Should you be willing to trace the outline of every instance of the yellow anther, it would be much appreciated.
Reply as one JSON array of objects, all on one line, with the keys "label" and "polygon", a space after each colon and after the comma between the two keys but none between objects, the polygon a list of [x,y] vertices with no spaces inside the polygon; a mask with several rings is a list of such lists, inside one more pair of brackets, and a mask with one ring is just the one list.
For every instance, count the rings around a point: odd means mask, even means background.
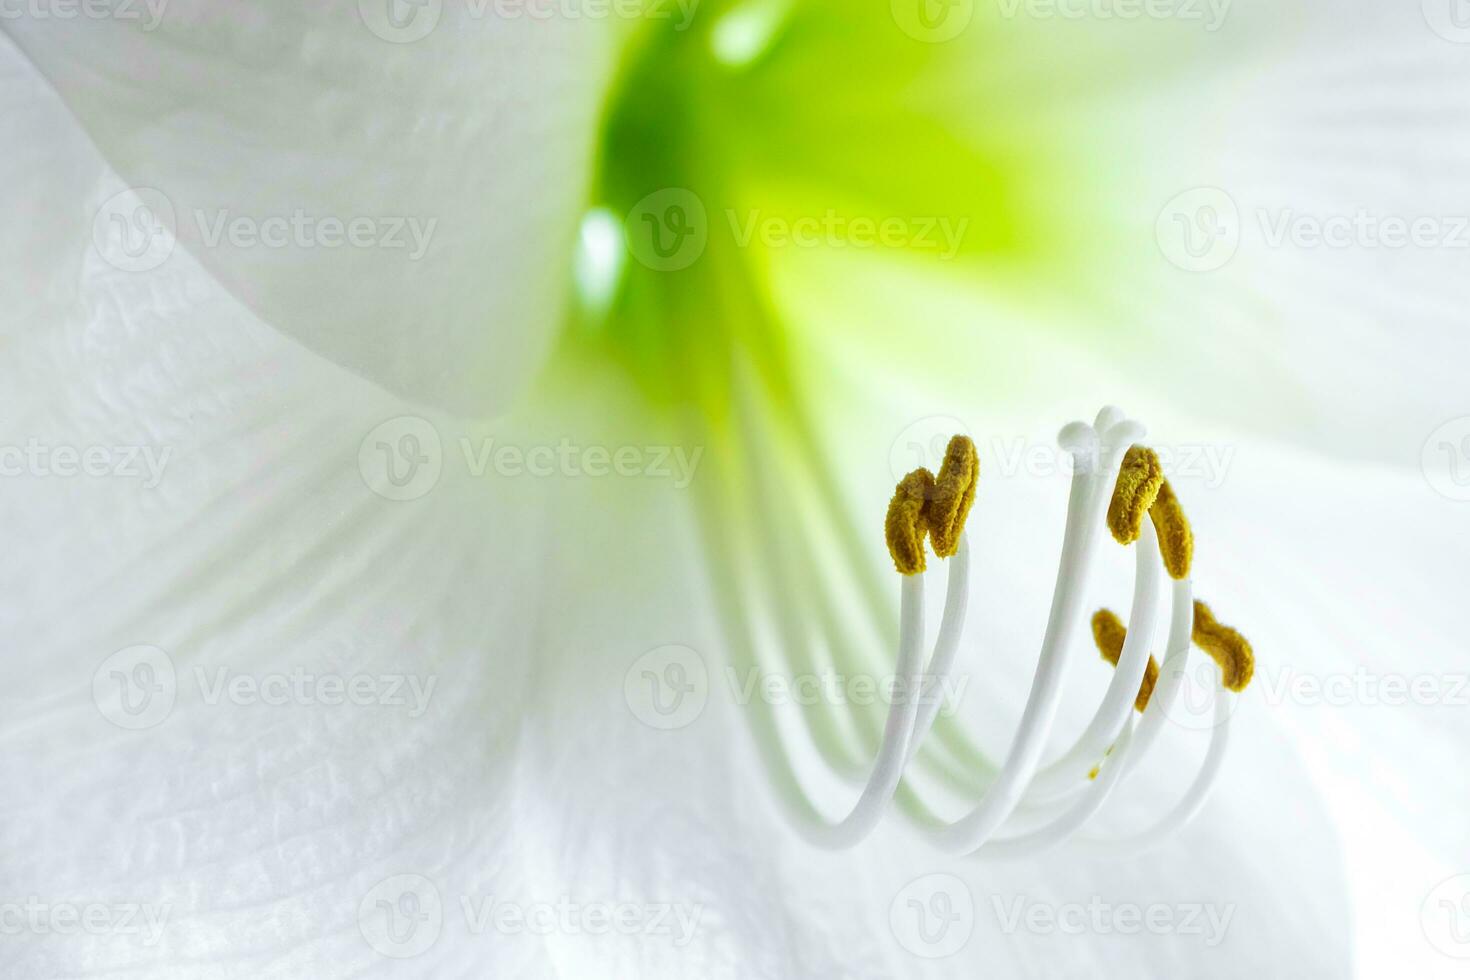
[{"label": "yellow anther", "polygon": [[927,469],[921,468],[911,472],[900,481],[888,508],[885,523],[885,536],[889,550],[898,571],[904,575],[914,575],[926,569],[925,538],[928,531],[927,504],[935,493],[935,479]]},{"label": "yellow anther", "polygon": [[1141,532],[1143,518],[1153,505],[1163,482],[1162,468],[1157,456],[1152,450],[1139,446],[1133,446],[1128,450],[1123,461],[1107,516],[1108,526],[1118,543],[1127,545],[1137,540]]},{"label": "yellow anther", "polygon": [[[1126,627],[1114,613],[1107,609],[1099,609],[1092,618],[1092,628],[1095,641],[1104,659],[1116,667],[1119,661],[1127,634]],[[1156,660],[1151,656],[1135,700],[1135,709],[1141,713],[1145,710],[1158,680],[1159,666]]]},{"label": "yellow anther", "polygon": [[1243,691],[1252,679],[1254,670],[1254,658],[1252,646],[1239,632],[1217,621],[1209,607],[1197,599],[1194,604],[1193,641],[1216,661],[1221,668],[1224,688],[1236,692]]},{"label": "yellow anther", "polygon": [[1187,577],[1191,566],[1194,540],[1190,525],[1179,501],[1167,480],[1163,480],[1149,512],[1158,535],[1159,545],[1164,564],[1170,576],[1177,580]]},{"label": "yellow anther", "polygon": [[935,483],[933,495],[928,502],[925,515],[935,553],[940,557],[949,557],[955,554],[963,527],[974,500],[979,474],[979,457],[973,442],[967,436],[957,435],[950,440],[939,475]]}]

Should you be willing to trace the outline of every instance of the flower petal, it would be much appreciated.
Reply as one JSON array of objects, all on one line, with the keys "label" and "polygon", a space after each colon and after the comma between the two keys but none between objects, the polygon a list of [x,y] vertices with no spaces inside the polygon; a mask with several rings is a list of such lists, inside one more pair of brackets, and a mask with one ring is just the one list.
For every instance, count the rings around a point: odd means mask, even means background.
[{"label": "flower petal", "polygon": [[[0,22],[52,83],[126,185],[142,189],[153,220],[173,229],[179,243],[255,314],[322,354],[403,395],[468,414],[489,414],[506,408],[539,364],[560,321],[566,271],[585,192],[596,113],[623,29],[614,18],[500,17],[496,5],[401,4],[396,0],[305,4],[270,10],[199,0],[130,6],[107,17],[22,16]],[[99,235],[136,214],[135,201],[97,202]],[[383,18],[390,6],[431,31],[415,41]]]}]

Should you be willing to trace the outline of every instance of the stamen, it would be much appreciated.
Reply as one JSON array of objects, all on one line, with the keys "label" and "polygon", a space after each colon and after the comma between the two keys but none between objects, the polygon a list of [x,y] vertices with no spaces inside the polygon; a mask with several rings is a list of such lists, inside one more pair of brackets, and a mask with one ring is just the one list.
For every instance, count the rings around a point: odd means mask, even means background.
[{"label": "stamen", "polygon": [[931,473],[924,467],[911,472],[900,481],[889,505],[885,521],[885,536],[891,556],[898,571],[905,576],[921,573],[927,568],[924,543],[928,528],[926,503],[935,495],[935,482]]},{"label": "stamen", "polygon": [[974,500],[979,474],[979,457],[973,442],[966,436],[956,435],[949,442],[941,469],[926,509],[925,516],[934,550],[939,557],[948,558],[955,554],[963,527]]},{"label": "stamen", "polygon": [[1166,478],[1161,482],[1155,501],[1148,511],[1158,533],[1161,554],[1167,571],[1174,580],[1181,580],[1188,576],[1191,568],[1194,539],[1191,528],[1183,509]]},{"label": "stamen", "polygon": [[1149,512],[1159,494],[1163,481],[1162,468],[1157,456],[1151,449],[1135,445],[1127,451],[1121,466],[1107,516],[1108,525],[1115,539],[1121,544],[1128,545],[1136,541],[1140,534],[1144,515]]},{"label": "stamen", "polygon": [[[1118,617],[1110,610],[1104,608],[1097,611],[1092,618],[1092,629],[1094,638],[1103,658],[1115,668],[1118,664],[1127,634],[1127,629]],[[1135,709],[1142,714],[1146,708],[1158,681],[1160,668],[1155,658],[1151,655],[1135,701]]]},{"label": "stamen", "polygon": [[[1192,598],[1192,529],[1155,453],[1142,445],[1146,430],[1113,408],[1098,415],[1101,431],[1077,422],[1062,429],[1058,440],[1074,461],[1057,581],[1031,689],[1009,753],[969,813],[952,822],[941,821],[917,804],[930,839],[943,850],[998,859],[1025,856],[1063,844],[1093,817],[1141,759],[1178,694],[1192,641],[1220,664],[1224,689],[1243,691],[1255,672],[1252,646],[1235,630],[1218,622],[1207,605]],[[950,440],[938,477],[920,467],[898,482],[885,518],[885,540],[902,581],[896,673],[917,693],[925,676],[947,678],[958,655],[968,593],[968,549],[963,528],[976,497],[980,462],[972,440],[959,435]],[[1112,611],[1100,608],[1090,620],[1094,641],[1116,672],[1097,712],[1075,745],[1045,767],[1041,764],[1060,698],[1070,635],[1076,628],[1104,512],[1110,532],[1122,545],[1136,544],[1131,629]],[[933,724],[940,702],[915,698],[891,704],[877,756],[858,800],[844,818],[833,823],[814,810],[801,828],[810,841],[829,847],[850,847],[876,827]],[[1172,832],[1199,811],[1220,768],[1233,698],[1223,689],[1216,694],[1216,726],[1203,767],[1184,799],[1156,829]],[[943,621],[927,667],[924,661],[923,594],[927,539],[940,558],[951,558]],[[1165,650],[1169,676],[1150,654],[1164,569],[1174,579],[1171,626]],[[1153,833],[1119,842],[1129,848],[1154,842]],[[1008,827],[1021,827],[1020,834],[996,837]],[[1089,840],[1087,846],[1113,846]]]},{"label": "stamen", "polygon": [[1238,631],[1218,622],[1209,607],[1198,599],[1194,603],[1193,641],[1221,666],[1224,687],[1235,692],[1243,691],[1252,680],[1254,669],[1254,658],[1252,646]]}]

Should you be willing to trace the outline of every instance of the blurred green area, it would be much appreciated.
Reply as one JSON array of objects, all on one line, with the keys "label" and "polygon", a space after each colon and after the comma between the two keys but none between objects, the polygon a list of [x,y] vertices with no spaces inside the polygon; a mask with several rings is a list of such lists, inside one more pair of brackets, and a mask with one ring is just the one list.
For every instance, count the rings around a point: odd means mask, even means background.
[{"label": "blurred green area", "polygon": [[[771,293],[773,275],[814,250],[876,259],[930,275],[937,291],[948,284],[975,284],[1019,298],[1058,293],[1060,284],[1104,277],[1112,255],[1104,194],[1116,156],[1086,142],[1098,138],[1077,108],[1090,47],[1069,34],[1013,21],[975,19],[954,40],[930,44],[907,33],[890,6],[827,0],[705,0],[684,31],[672,20],[651,21],[630,44],[606,114],[592,202],[620,222],[629,252],[609,301],[576,337],[623,363],[652,400],[716,411],[729,395],[729,358],[736,349],[748,354],[775,398],[791,396],[791,334],[804,326],[781,313]],[[652,268],[641,260],[660,234],[671,244],[681,228],[704,248],[687,266]],[[917,324],[848,323],[854,341],[900,346]],[[1023,47],[1049,69],[1026,71]]]}]

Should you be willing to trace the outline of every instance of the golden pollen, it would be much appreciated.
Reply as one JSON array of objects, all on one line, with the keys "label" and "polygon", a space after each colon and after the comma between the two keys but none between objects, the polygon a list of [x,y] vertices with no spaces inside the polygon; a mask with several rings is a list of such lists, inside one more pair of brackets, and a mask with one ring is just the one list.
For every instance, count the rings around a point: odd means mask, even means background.
[{"label": "golden pollen", "polygon": [[1162,468],[1157,456],[1151,449],[1134,445],[1128,450],[1122,463],[1107,517],[1109,527],[1117,542],[1126,545],[1135,542],[1140,535],[1144,516],[1154,504],[1163,481]]},{"label": "golden pollen", "polygon": [[1216,661],[1222,670],[1223,682],[1226,689],[1237,692],[1243,691],[1251,681],[1254,671],[1254,658],[1252,646],[1239,632],[1217,621],[1209,607],[1197,599],[1194,604],[1193,641]]},{"label": "golden pollen", "polygon": [[[1127,635],[1126,627],[1112,611],[1104,608],[1097,611],[1092,618],[1092,629],[1095,641],[1104,660],[1117,667]],[[1140,713],[1145,710],[1156,685],[1159,675],[1159,664],[1151,655],[1135,701],[1135,708]]]},{"label": "golden pollen", "polygon": [[885,538],[896,568],[902,575],[911,575],[923,572],[926,568],[925,539],[928,530],[926,505],[935,492],[935,479],[927,469],[920,468],[911,472],[900,481],[890,502],[885,521]]},{"label": "golden pollen", "polygon": [[1117,484],[1113,489],[1113,500],[1107,509],[1107,525],[1120,545],[1129,545],[1136,541],[1144,526],[1144,517],[1158,496],[1158,489],[1164,481],[1164,471],[1158,462],[1158,454],[1136,444],[1123,458],[1123,465],[1117,473]]},{"label": "golden pollen", "polygon": [[1157,495],[1149,512],[1158,535],[1160,551],[1167,571],[1172,578],[1178,580],[1186,578],[1191,568],[1194,542],[1192,530],[1182,507],[1166,478],[1161,482]]},{"label": "golden pollen", "polygon": [[925,517],[936,556],[948,558],[955,554],[966,519],[974,501],[979,474],[979,457],[973,442],[966,436],[956,435],[949,442],[941,469],[925,511]]}]

